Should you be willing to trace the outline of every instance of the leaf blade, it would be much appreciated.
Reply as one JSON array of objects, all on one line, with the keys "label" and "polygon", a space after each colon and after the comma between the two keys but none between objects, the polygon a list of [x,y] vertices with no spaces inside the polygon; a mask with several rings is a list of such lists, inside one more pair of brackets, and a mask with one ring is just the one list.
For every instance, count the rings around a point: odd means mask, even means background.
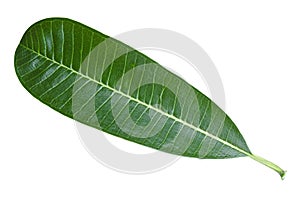
[{"label": "leaf blade", "polygon": [[[24,35],[15,53],[15,67],[17,75],[23,86],[34,96],[42,102],[59,112],[78,121],[106,132],[134,142],[167,152],[180,155],[202,158],[229,158],[245,156],[254,157],[234,123],[219,107],[203,94],[188,84],[182,79],[171,73],[155,62],[141,53],[122,43],[77,22],[67,19],[54,18],[40,21],[29,28]],[[194,96],[190,98],[185,95]]]}]

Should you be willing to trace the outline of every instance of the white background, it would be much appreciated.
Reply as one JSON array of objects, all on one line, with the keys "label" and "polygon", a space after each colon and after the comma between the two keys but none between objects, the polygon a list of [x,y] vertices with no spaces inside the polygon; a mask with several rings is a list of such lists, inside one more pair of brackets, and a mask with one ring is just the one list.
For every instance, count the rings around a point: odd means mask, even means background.
[{"label": "white background", "polygon": [[[44,1],[2,1],[0,8],[1,19],[0,53],[0,88],[1,92],[0,105],[0,198],[118,198],[196,198],[299,198],[300,160],[299,150],[300,70],[300,6],[297,1],[196,1],[191,2],[161,1],[91,1],[87,0],[76,2],[58,0]],[[89,155],[81,144],[72,121],[47,107],[33,98],[19,83],[14,71],[14,52],[22,35],[29,26],[39,20],[48,17],[67,17],[83,23],[111,36],[137,28],[161,28],[168,29],[184,34],[202,46],[215,63],[222,79],[226,95],[226,111],[236,123],[253,152],[273,161],[288,171],[284,181],[273,171],[248,158],[224,160],[201,160],[189,158],[182,158],[167,169],[147,175],[130,175],[117,172],[100,164]],[[195,83],[204,81],[193,79]]]}]

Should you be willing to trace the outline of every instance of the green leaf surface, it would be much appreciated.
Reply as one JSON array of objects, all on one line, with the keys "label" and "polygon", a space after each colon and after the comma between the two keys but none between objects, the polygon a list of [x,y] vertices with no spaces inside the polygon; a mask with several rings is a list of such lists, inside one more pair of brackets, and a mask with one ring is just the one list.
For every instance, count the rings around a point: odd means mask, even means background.
[{"label": "green leaf surface", "polygon": [[191,157],[217,159],[248,156],[275,170],[283,177],[285,172],[273,163],[252,154],[235,124],[219,107],[206,96],[182,79],[169,71],[148,57],[125,44],[77,22],[68,19],[56,18],[51,18],[37,22],[26,31],[17,48],[15,55],[15,69],[18,77],[23,86],[36,98],[53,109],[80,122],[108,133],[155,149],[174,154]]}]

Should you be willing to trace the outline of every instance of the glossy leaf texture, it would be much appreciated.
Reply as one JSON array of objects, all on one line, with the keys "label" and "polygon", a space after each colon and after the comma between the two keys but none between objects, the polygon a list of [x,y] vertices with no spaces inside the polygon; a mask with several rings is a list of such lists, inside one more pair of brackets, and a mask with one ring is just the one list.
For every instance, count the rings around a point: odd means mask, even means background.
[{"label": "glossy leaf texture", "polygon": [[57,18],[50,18],[38,22],[33,25],[25,32],[15,53],[15,69],[18,77],[23,86],[36,98],[53,109],[80,122],[108,133],[155,149],[174,154],[191,157],[217,159],[248,156],[262,163],[278,172],[283,177],[285,172],[274,164],[251,153],[246,143],[235,124],[218,106],[207,97],[184,80],[172,73],[150,58],[123,43],[105,35],[84,25],[69,19]]}]

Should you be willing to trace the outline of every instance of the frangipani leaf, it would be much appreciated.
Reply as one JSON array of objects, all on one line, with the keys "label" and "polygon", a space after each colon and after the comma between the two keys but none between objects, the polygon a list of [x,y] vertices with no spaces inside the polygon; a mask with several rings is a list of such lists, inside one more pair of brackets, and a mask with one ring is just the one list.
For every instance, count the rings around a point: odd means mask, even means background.
[{"label": "frangipani leaf", "polygon": [[218,159],[248,156],[275,170],[283,177],[285,172],[276,165],[262,158],[252,154],[235,124],[219,107],[206,96],[182,79],[169,71],[148,57],[125,44],[77,22],[68,19],[56,18],[51,18],[40,21],[33,25],[26,31],[17,48],[15,55],[15,69],[18,77],[23,86],[36,98],[53,109],[80,122],[108,133],[149,147],[170,153],[185,156],[200,158],[211,158]]}]

